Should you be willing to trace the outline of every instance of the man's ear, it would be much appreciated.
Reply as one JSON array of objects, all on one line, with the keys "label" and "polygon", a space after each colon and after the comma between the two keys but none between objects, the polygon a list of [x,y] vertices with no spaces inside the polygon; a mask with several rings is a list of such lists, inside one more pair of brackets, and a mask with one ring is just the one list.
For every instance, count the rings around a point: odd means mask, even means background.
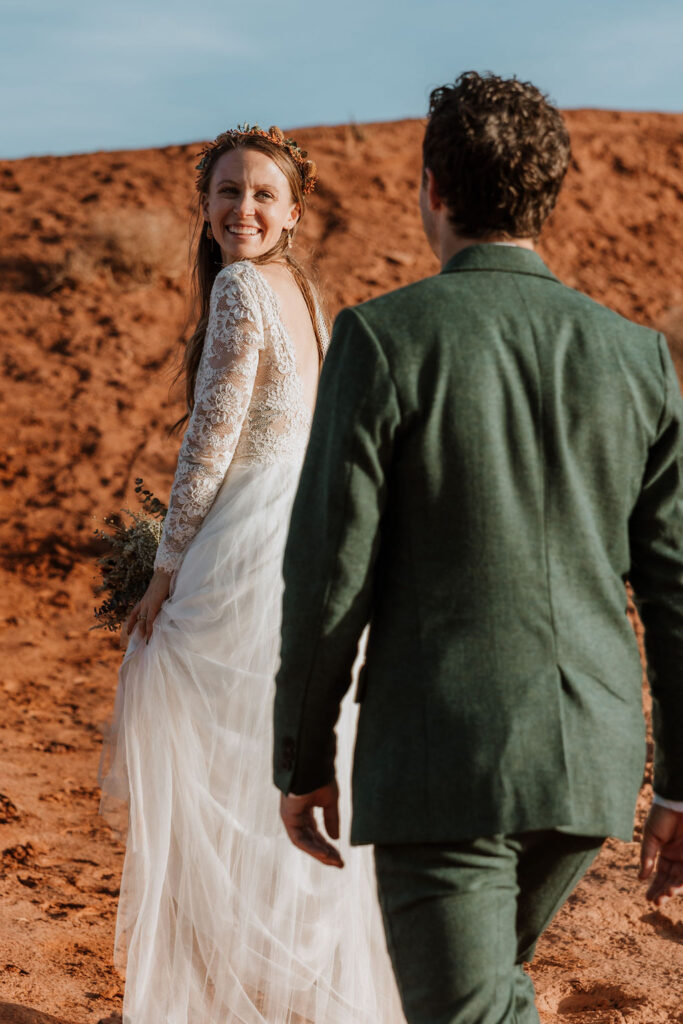
[{"label": "man's ear", "polygon": [[423,171],[425,182],[425,187],[427,194],[429,209],[434,212],[440,210],[444,205],[440,195],[433,172],[428,167],[424,167]]}]

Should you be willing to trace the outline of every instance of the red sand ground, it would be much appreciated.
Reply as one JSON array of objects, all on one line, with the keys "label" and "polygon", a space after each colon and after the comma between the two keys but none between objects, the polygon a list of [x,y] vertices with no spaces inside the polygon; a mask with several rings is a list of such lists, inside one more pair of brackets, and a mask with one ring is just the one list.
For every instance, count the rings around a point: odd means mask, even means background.
[{"label": "red sand ground", "polygon": [[[168,493],[178,441],[166,439],[166,427],[180,414],[180,395],[168,396],[172,365],[187,316],[185,259],[196,145],[151,151],[121,152],[0,163],[0,291],[5,435],[0,453],[2,557],[0,565],[0,612],[4,642],[0,676],[5,705],[0,726],[0,898],[0,1023],[9,1024],[80,1024],[119,1021],[122,985],[110,962],[122,850],[97,815],[100,725],[110,713],[119,654],[112,635],[89,631],[93,598],[94,518],[136,503],[131,482],[139,474],[162,497]],[[681,263],[683,116],[579,111],[569,113],[575,157],[564,193],[543,238],[542,253],[559,277],[634,319],[668,329],[677,359],[683,360]],[[683,899],[659,912],[647,904],[636,878],[636,844],[609,842],[596,865],[541,941],[533,970],[543,1024],[683,1023]],[[412,122],[306,130],[296,134],[318,161],[323,179],[300,236],[316,260],[331,311],[437,271],[421,233],[416,207],[421,124]],[[639,823],[651,789],[646,781],[639,806]]]}]

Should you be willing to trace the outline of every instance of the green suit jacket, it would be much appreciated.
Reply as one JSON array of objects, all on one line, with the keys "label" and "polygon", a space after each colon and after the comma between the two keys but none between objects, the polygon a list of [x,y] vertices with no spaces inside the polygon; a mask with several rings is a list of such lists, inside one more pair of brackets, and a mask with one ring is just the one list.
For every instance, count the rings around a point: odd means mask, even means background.
[{"label": "green suit jacket", "polygon": [[339,314],[326,362],[286,550],[281,660],[275,704],[275,782],[285,792],[309,792],[334,777],[335,725],[362,629],[371,622],[366,660],[358,686],[360,712],[354,763],[352,840],[357,843],[447,842],[498,833],[554,828],[590,835],[631,836],[635,799],[642,780],[645,750],[638,648],[626,614],[625,580],[632,583],[645,627],[656,736],[656,789],[661,796],[683,800],[683,403],[665,340],[561,284],[533,251],[478,244],[457,254],[439,274]]}]

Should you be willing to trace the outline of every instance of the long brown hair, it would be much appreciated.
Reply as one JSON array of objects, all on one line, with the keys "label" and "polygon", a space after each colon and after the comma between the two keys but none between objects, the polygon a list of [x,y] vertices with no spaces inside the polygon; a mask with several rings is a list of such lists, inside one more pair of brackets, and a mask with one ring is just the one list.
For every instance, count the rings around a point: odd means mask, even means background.
[{"label": "long brown hair", "polygon": [[249,260],[257,266],[278,260],[287,265],[303,295],[314,327],[320,363],[323,359],[324,349],[318,311],[322,309],[317,290],[301,264],[290,253],[289,246],[304,213],[306,205],[304,185],[308,168],[316,168],[309,160],[303,169],[297,164],[286,148],[261,135],[240,134],[235,136],[227,133],[217,139],[205,152],[197,182],[198,195],[194,226],[194,236],[197,240],[193,271],[193,291],[197,318],[195,328],[186,345],[182,366],[176,379],[184,377],[185,384],[186,412],[171,430],[176,431],[187,421],[193,409],[196,379],[209,319],[211,291],[217,275],[223,267],[221,250],[217,242],[208,233],[208,223],[203,220],[202,201],[208,193],[216,162],[223,153],[241,148],[253,148],[267,155],[284,173],[290,186],[292,201],[298,203],[301,211],[297,224],[289,231],[283,230],[280,239],[270,250]]}]

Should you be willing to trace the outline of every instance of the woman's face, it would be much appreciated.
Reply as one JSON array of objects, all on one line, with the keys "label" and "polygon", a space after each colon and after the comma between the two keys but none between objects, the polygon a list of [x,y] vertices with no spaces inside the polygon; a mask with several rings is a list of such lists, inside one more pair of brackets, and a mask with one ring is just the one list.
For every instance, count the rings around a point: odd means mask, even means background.
[{"label": "woman's face", "polygon": [[292,201],[290,186],[284,173],[270,157],[260,151],[246,147],[225,152],[217,160],[211,177],[208,194],[202,200],[204,219],[210,224],[214,238],[221,248],[224,265],[245,258],[254,258],[270,250],[279,240],[283,230],[288,230],[296,224],[301,212],[298,203]]}]

